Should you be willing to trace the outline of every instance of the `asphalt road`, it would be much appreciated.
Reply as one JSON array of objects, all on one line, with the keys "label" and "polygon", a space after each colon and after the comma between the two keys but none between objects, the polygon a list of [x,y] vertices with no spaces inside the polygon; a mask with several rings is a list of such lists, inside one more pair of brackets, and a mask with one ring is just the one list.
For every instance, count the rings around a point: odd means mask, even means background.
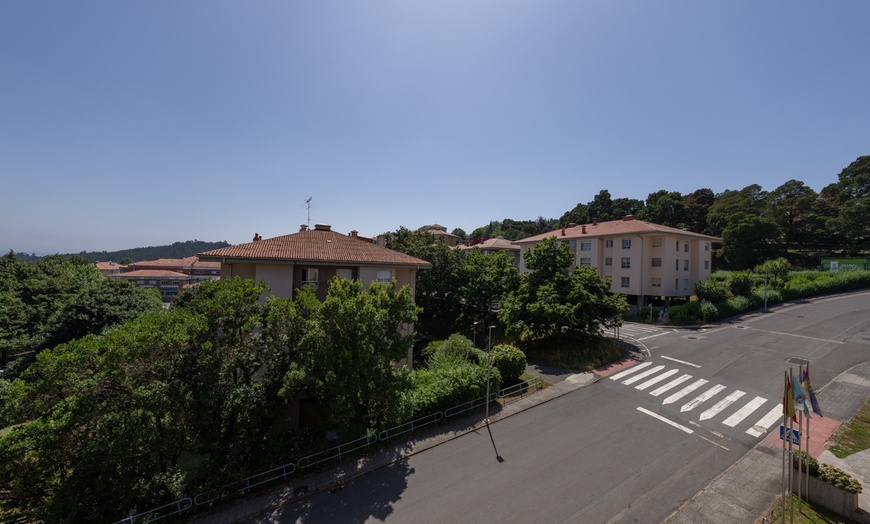
[{"label": "asphalt road", "polygon": [[783,372],[801,359],[810,360],[813,383],[817,389],[841,372],[870,358],[870,293],[861,293],[790,305],[709,329],[689,331],[626,325],[622,335],[632,335],[650,350],[651,358],[621,374],[613,374],[588,387],[494,423],[489,433],[485,428],[367,474],[330,493],[318,493],[289,505],[258,522],[572,522],[593,523],[620,522],[659,523],[777,426],[770,417],[781,401]]}]

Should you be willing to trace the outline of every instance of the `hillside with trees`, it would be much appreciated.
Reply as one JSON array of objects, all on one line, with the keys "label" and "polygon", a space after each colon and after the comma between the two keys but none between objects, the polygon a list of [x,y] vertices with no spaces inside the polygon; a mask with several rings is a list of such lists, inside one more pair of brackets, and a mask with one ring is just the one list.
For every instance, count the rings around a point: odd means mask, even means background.
[{"label": "hillside with trees", "polygon": [[574,223],[578,224],[621,219],[624,215],[635,215],[638,219],[722,238],[723,242],[714,261],[717,267],[738,270],[751,268],[767,259],[783,257],[798,267],[816,268],[822,256],[841,255],[852,256],[870,252],[870,156],[861,156],[841,171],[835,181],[817,192],[799,180],[792,179],[768,191],[758,184],[752,184],[741,189],[728,189],[716,195],[710,188],[701,188],[687,194],[664,189],[651,193],[643,200],[622,197],[613,199],[609,190],[602,190],[588,203],[579,203],[556,220],[542,218],[526,221],[507,219],[474,229],[470,237],[490,238],[500,235],[512,241],[553,230]]},{"label": "hillside with trees", "polygon": [[[212,242],[200,241],[195,239],[166,245],[133,248],[110,252],[106,251],[83,251],[79,253],[61,255],[66,257],[78,256],[90,262],[111,261],[127,263],[164,258],[184,258],[202,252],[229,246],[230,244],[225,241]],[[18,257],[27,262],[37,262],[45,257],[17,253]]]}]

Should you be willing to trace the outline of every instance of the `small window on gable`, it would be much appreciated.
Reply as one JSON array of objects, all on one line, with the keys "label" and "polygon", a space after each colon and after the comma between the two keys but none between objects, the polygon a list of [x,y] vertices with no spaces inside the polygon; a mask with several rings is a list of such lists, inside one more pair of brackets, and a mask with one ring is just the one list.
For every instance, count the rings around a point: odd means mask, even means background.
[{"label": "small window on gable", "polygon": [[392,282],[392,272],[389,270],[378,270],[376,276],[376,281],[383,283],[388,283]]}]

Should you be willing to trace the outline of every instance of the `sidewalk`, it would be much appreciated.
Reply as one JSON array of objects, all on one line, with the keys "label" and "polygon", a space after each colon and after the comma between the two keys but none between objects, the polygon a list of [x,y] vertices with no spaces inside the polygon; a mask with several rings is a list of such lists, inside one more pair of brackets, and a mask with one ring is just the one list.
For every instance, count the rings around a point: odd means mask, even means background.
[{"label": "sidewalk", "polygon": [[[777,429],[665,520],[666,524],[713,524],[752,523],[762,516],[780,493],[783,455]],[[843,460],[838,459],[825,449],[825,444],[836,429],[843,423],[851,420],[870,396],[870,361],[856,366],[841,374],[816,393],[825,417],[813,417],[810,427],[810,454],[824,463],[828,463],[846,471],[865,485],[865,490],[859,497],[859,509],[870,510],[870,450],[853,455]]]}]

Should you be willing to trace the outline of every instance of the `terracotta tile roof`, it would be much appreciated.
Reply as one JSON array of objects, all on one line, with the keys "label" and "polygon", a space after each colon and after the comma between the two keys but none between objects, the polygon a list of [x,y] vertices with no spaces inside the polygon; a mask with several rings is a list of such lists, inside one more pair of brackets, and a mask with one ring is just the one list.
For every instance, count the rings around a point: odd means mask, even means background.
[{"label": "terracotta tile roof", "polygon": [[115,262],[95,262],[95,265],[98,270],[117,270],[121,267]]},{"label": "terracotta tile roof", "polygon": [[386,265],[425,268],[430,268],[431,264],[421,259],[329,230],[315,229],[267,239],[241,244],[200,253],[199,257],[204,260],[219,261],[225,258],[258,261],[275,261],[345,263],[372,265]]},{"label": "terracotta tile roof", "polygon": [[564,228],[564,236],[561,229],[515,241],[521,244],[538,242],[550,237],[556,236],[559,240],[566,239],[589,238],[624,235],[664,234],[706,240],[713,242],[721,242],[720,238],[634,219],[600,222],[593,224],[586,224]]},{"label": "terracotta tile roof", "polygon": [[117,275],[113,275],[114,277],[125,278],[171,278],[176,280],[185,279],[185,280],[190,278],[190,276],[185,274],[173,271],[167,270],[143,269],[126,272]]},{"label": "terracotta tile roof", "polygon": [[520,251],[520,246],[512,242],[501,237],[487,239],[480,243],[470,246],[461,245],[456,248],[465,251],[476,248],[494,250]]}]

